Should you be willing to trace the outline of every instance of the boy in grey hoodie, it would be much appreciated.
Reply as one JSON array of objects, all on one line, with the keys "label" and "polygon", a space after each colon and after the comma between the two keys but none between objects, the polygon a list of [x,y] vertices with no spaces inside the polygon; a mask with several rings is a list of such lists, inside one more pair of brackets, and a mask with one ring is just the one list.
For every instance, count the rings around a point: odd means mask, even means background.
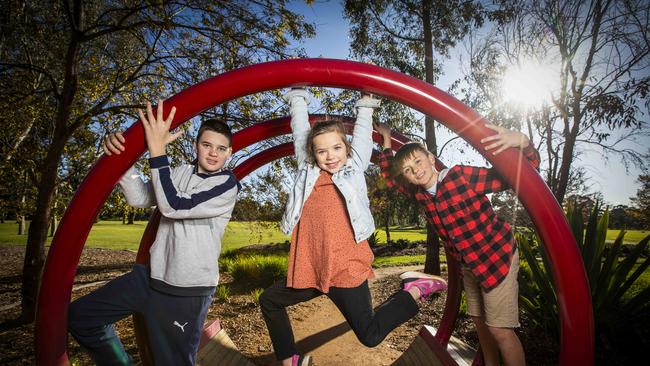
[{"label": "boy in grey hoodie", "polygon": [[[218,280],[218,259],[221,249],[221,238],[231,215],[240,185],[232,172],[223,169],[225,163],[232,153],[230,129],[223,121],[207,120],[200,126],[195,145],[197,158],[193,164],[170,168],[165,147],[180,136],[181,132],[173,133],[169,130],[176,108],[163,120],[163,103],[159,100],[156,116],[148,102],[146,115],[138,109],[150,155],[151,181],[145,182],[133,167],[122,177],[119,183],[127,201],[132,206],[145,208],[156,206],[162,215],[156,238],[150,250],[150,266],[135,265],[132,271],[111,281],[99,289],[71,303],[68,316],[69,330],[76,340],[88,350],[97,365],[127,365],[133,363],[115,332],[113,323],[135,313],[141,314],[145,318],[155,365],[191,365],[195,364],[201,332]],[[123,136],[118,132],[107,136],[103,146],[107,155],[120,154],[125,149]]]}]

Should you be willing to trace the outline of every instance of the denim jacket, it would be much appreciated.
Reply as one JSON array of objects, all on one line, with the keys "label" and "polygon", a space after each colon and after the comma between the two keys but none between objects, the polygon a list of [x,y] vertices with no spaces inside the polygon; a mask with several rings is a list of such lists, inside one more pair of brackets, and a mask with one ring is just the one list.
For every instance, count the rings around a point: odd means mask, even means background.
[{"label": "denim jacket", "polygon": [[[375,230],[374,222],[370,209],[366,182],[364,173],[370,162],[372,151],[372,119],[373,109],[379,106],[379,100],[368,97],[364,97],[356,103],[357,117],[353,134],[351,155],[342,169],[332,176],[332,180],[341,193],[345,200],[350,221],[353,228],[356,242],[360,242],[368,238]],[[296,158],[298,165],[293,188],[289,193],[288,202],[281,223],[282,230],[287,235],[291,234],[295,226],[299,222],[305,202],[311,193],[321,171],[317,164],[312,164],[307,161],[306,142],[310,127],[308,120],[307,105],[310,99],[309,95],[304,89],[294,89],[283,96],[290,104],[291,124]]]}]

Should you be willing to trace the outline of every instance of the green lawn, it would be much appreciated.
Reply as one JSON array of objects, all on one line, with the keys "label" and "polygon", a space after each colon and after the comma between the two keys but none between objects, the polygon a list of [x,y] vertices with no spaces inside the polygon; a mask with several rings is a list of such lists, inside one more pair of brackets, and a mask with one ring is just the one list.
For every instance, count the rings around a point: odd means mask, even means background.
[{"label": "green lawn", "polygon": [[[397,266],[418,265],[423,265],[425,262],[425,255],[415,255],[411,256],[403,256],[381,257],[376,257],[372,264],[373,268],[377,268]],[[442,257],[441,256],[441,261],[444,261]]]},{"label": "green lawn", "polygon": [[[426,240],[426,228],[422,228],[418,229],[413,227],[390,227],[390,236],[391,240],[395,241],[401,239],[412,241]],[[379,243],[386,243],[386,231],[382,228],[377,228],[377,238]]]},{"label": "green lawn", "polygon": [[[118,221],[101,221],[93,225],[86,244],[90,247],[114,249],[122,249],[137,250],[143,232],[148,222],[137,221],[132,225],[124,225]],[[223,241],[223,251],[230,250],[253,244],[276,242],[283,242],[291,238],[284,236],[275,224],[266,223],[230,222],[226,229]],[[6,222],[0,225],[0,245],[25,245],[27,235],[17,236],[17,224],[13,222]],[[48,244],[52,240],[48,237]]]},{"label": "green lawn", "polygon": [[[401,228],[397,227],[391,227],[390,232],[391,240],[396,241],[394,240],[404,239],[412,241],[426,240],[426,228],[421,228],[419,229],[412,227]],[[650,231],[646,230],[630,230],[625,233],[624,243],[635,244],[642,240],[646,236],[650,235]],[[619,234],[620,230],[608,230],[607,237],[607,242],[613,242]],[[382,243],[386,243],[386,236],[383,228],[378,228],[377,233],[378,242]]]},{"label": "green lawn", "polygon": [[[118,221],[100,221],[94,225],[90,233],[87,243],[88,247],[137,250],[142,233],[147,222],[139,221],[132,225],[124,225]],[[245,222],[230,222],[226,230],[223,242],[223,251],[230,250],[253,244],[283,242],[291,238],[283,235],[275,223]],[[11,221],[0,225],[0,245],[25,245],[27,235],[17,236],[17,223]],[[390,232],[392,240],[405,239],[411,241],[426,240],[426,230],[422,228],[418,229],[411,227],[404,228],[392,227]],[[625,243],[637,243],[646,236],[650,235],[650,231],[631,230],[625,233]],[[385,230],[377,229],[378,243],[386,243]],[[620,230],[608,230],[607,241],[614,241]]]},{"label": "green lawn", "polygon": [[[630,230],[626,232],[624,238],[624,242],[629,243],[633,243],[635,244],[639,242],[644,238],[650,234],[650,230]],[[606,240],[613,242],[619,234],[621,230],[608,230]]]}]

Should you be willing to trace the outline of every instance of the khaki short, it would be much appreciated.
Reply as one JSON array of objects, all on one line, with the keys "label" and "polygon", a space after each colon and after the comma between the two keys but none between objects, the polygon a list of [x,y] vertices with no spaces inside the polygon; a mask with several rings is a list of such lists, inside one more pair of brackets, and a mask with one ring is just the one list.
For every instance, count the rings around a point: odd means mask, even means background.
[{"label": "khaki short", "polygon": [[463,280],[467,303],[467,311],[468,315],[478,317],[484,317],[486,324],[491,327],[508,328],[512,328],[519,327],[518,306],[518,283],[517,278],[519,267],[519,259],[518,250],[516,250],[513,256],[509,272],[502,282],[498,286],[487,292],[483,289],[478,280],[468,268],[463,267]]}]

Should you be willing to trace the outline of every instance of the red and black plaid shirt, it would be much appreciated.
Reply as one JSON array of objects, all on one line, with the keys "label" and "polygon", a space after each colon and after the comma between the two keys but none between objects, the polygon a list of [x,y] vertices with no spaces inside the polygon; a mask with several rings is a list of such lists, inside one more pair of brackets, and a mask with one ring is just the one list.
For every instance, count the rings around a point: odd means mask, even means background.
[{"label": "red and black plaid shirt", "polygon": [[[409,184],[401,185],[390,177],[389,170],[393,155],[392,150],[386,149],[379,154],[379,165],[388,187],[395,188],[418,201],[424,209],[427,219],[433,226],[454,258],[467,266],[479,280],[485,290],[489,290],[497,286],[507,275],[516,245],[510,226],[496,215],[486,194],[501,191],[509,188],[494,169],[457,165],[450,168],[444,178],[437,183],[435,199],[424,187]],[[530,145],[521,151],[537,170],[540,161],[538,152]]]}]

